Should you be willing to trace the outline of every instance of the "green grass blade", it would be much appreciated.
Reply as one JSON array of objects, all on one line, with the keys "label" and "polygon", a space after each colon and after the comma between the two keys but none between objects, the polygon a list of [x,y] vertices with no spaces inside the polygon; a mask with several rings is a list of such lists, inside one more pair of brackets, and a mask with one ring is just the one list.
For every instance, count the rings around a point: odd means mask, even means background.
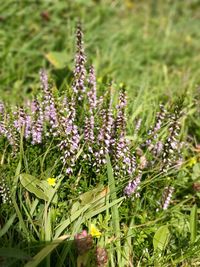
[{"label": "green grass blade", "polygon": [[45,234],[45,241],[50,241],[52,237],[52,233],[51,222],[51,208],[47,209],[47,207],[45,207],[45,213],[44,215],[45,219],[44,217],[45,226],[44,224],[45,230],[44,228]]},{"label": "green grass blade", "polygon": [[18,207],[17,203],[13,197],[12,199],[13,205],[14,207],[19,220],[19,224],[24,233],[27,235],[27,239],[29,240],[30,238],[30,234],[26,226],[21,212],[20,211],[19,207]]},{"label": "green grass blade", "polygon": [[123,255],[122,262],[125,266],[127,265],[131,267],[131,262],[133,262],[133,253],[134,249],[133,251],[132,238],[132,231],[134,223],[134,220],[132,219],[128,227],[128,229],[127,233],[125,237],[125,240],[123,250]]},{"label": "green grass blade", "polygon": [[13,214],[10,218],[2,228],[1,230],[0,228],[0,238],[5,234],[6,234],[9,229],[12,225],[16,217],[16,214]]},{"label": "green grass blade", "polygon": [[[115,235],[117,239],[116,245],[117,251],[117,259],[119,265],[121,262],[121,252],[120,232],[120,218],[119,216],[118,205],[116,204],[111,207],[112,219],[112,225],[114,230],[115,228]],[[109,155],[106,156],[107,162],[107,169],[108,181],[110,189],[110,197],[112,202],[117,200],[117,196],[116,192],[115,181],[111,164],[110,160]]]},{"label": "green grass blade", "polygon": [[37,206],[39,203],[39,199],[36,198],[32,203],[30,210],[30,215],[33,216],[33,215],[36,210]]},{"label": "green grass blade", "polygon": [[32,258],[32,260],[27,263],[26,263],[24,267],[35,267],[39,265],[53,250],[65,240],[71,236],[68,235],[64,235],[60,237],[44,247],[41,251]]},{"label": "green grass blade", "polygon": [[82,208],[76,212],[66,220],[61,223],[58,227],[55,233],[54,239],[57,239],[64,230],[73,222],[84,212],[88,209],[90,205],[88,205],[90,204],[86,205]]},{"label": "green grass blade", "polygon": [[120,197],[122,198],[116,199],[113,201],[109,203],[106,203],[106,205],[97,209],[94,211],[89,211],[89,212],[85,214],[85,218],[88,219],[93,217],[103,212],[108,209],[113,207],[117,205],[124,200],[124,197]]},{"label": "green grass blade", "polygon": [[197,235],[197,220],[198,222],[197,213],[197,206],[196,204],[192,207],[190,215],[190,231],[191,235],[190,239],[191,243],[194,243],[196,239]]}]

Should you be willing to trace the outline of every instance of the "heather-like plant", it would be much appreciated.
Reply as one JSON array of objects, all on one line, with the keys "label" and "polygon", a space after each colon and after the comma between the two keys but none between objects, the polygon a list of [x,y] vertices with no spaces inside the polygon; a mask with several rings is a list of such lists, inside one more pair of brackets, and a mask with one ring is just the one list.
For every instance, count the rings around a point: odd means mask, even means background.
[{"label": "heather-like plant", "polygon": [[[1,201],[5,207],[5,214],[15,209],[19,218],[19,228],[28,241],[44,240],[48,241],[55,240],[59,242],[68,238],[72,241],[75,235],[75,244],[78,248],[78,253],[82,254],[85,249],[84,237],[89,241],[89,247],[86,251],[94,248],[98,266],[105,266],[109,257],[105,246],[111,249],[111,245],[105,237],[100,238],[105,247],[92,247],[92,235],[88,235],[84,227],[89,228],[89,220],[94,217],[98,221],[102,212],[107,219],[107,225],[114,227],[117,232],[112,233],[115,240],[114,247],[118,249],[114,257],[122,264],[123,260],[122,254],[119,250],[123,218],[119,217],[119,212],[135,206],[141,201],[141,208],[145,200],[154,211],[163,212],[168,208],[174,191],[174,179],[171,174],[178,171],[177,166],[181,156],[180,127],[182,104],[178,102],[167,109],[161,104],[153,125],[142,138],[141,144],[134,142],[128,136],[137,134],[142,122],[139,120],[135,127],[135,133],[127,133],[127,116],[126,111],[127,101],[126,88],[123,84],[119,86],[118,100],[114,101],[112,90],[115,85],[111,84],[102,85],[104,93],[98,91],[99,85],[96,80],[94,66],[87,66],[83,43],[83,36],[80,23],[77,28],[76,39],[76,49],[74,75],[71,85],[66,87],[66,92],[61,92],[49,78],[46,70],[42,69],[39,74],[41,85],[41,91],[30,101],[19,107],[9,107],[0,102],[0,139],[1,169],[5,170],[0,182],[0,191]],[[64,247],[60,253],[65,256],[72,247]],[[69,237],[61,236],[66,230],[70,233]],[[19,212],[19,204],[25,214]],[[112,221],[109,216],[109,209],[113,217]],[[33,223],[36,218],[38,225]],[[126,246],[126,240],[121,242]],[[7,209],[7,204],[11,206]],[[20,235],[20,231],[16,233]]]}]

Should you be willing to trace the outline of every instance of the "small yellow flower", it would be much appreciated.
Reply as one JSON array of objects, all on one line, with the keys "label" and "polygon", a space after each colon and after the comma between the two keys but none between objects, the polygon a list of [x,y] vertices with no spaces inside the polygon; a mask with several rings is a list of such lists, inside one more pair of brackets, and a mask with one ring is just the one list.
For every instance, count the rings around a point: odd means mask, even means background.
[{"label": "small yellow flower", "polygon": [[56,179],[54,178],[48,178],[47,181],[49,185],[54,186],[56,185]]},{"label": "small yellow flower", "polygon": [[191,167],[197,163],[197,158],[195,157],[193,157],[189,160],[188,165],[190,167]]},{"label": "small yellow flower", "polygon": [[90,233],[92,236],[93,237],[99,238],[101,235],[101,233],[98,229],[94,224],[91,224],[90,229]]}]

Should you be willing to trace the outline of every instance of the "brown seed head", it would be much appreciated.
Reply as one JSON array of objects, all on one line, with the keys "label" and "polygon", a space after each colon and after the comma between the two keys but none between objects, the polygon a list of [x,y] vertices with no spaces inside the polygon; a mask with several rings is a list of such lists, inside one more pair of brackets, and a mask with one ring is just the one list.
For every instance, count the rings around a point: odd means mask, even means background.
[{"label": "brown seed head", "polygon": [[97,247],[96,250],[96,258],[97,266],[100,267],[105,267],[108,260],[108,256],[107,252],[105,248]]},{"label": "brown seed head", "polygon": [[93,244],[93,240],[91,235],[88,235],[88,234],[86,230],[83,230],[80,234],[76,234],[74,238],[76,247],[79,255],[83,254],[92,248]]}]

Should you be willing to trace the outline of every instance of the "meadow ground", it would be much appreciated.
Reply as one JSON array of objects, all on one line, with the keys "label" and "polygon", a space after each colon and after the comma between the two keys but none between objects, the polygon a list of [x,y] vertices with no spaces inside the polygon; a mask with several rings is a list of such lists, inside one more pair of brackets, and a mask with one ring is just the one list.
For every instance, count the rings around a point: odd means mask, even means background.
[{"label": "meadow ground", "polygon": [[[199,66],[200,56],[200,4],[199,0],[185,1],[135,1],[127,0],[115,1],[107,0],[91,1],[73,0],[75,1],[46,1],[42,3],[35,1],[5,1],[0,7],[0,96],[6,107],[1,108],[0,134],[1,179],[0,236],[0,265],[5,266],[88,266],[200,266],[199,194],[200,188],[200,121],[200,70]],[[74,108],[76,112],[70,134],[69,144],[64,143],[65,131],[61,126],[58,136],[51,127],[51,119],[56,126],[56,117],[50,118],[44,127],[44,144],[37,144],[35,137],[31,140],[25,124],[19,125],[19,116],[24,117],[31,111],[37,113],[40,108],[45,114],[45,102],[48,107],[48,99],[41,95],[41,81],[45,90],[45,73],[38,75],[41,68],[46,68],[53,88],[49,95],[54,100],[56,108],[62,110],[63,94],[71,103],[65,113],[58,112],[58,125],[64,125]],[[74,56],[76,51],[75,38],[76,25],[80,18],[83,24],[85,50],[87,57],[87,71],[92,63],[96,71],[97,83],[97,98],[101,105],[94,111],[91,107],[90,97],[83,96],[82,102],[73,102],[73,84]],[[92,143],[92,153],[88,154],[90,144],[86,126],[91,126],[91,114],[95,117],[94,138],[96,143]],[[21,106],[34,96],[38,97],[39,106],[34,111],[26,104],[23,116],[19,115]],[[74,163],[64,152],[57,149],[59,144],[66,152],[73,141],[78,147],[73,147]],[[111,126],[110,140],[99,138],[101,128],[107,131]],[[31,134],[41,115],[39,112],[32,120]],[[127,105],[125,110],[123,95],[125,88],[127,96]],[[76,140],[72,139],[77,129],[80,135]],[[129,169],[130,154],[135,161]],[[158,146],[163,143],[163,152],[158,153]],[[60,156],[65,157],[67,163],[61,164]],[[10,137],[16,136],[16,148]],[[96,164],[96,160],[102,160],[105,166]],[[103,159],[97,152],[102,150],[105,154]],[[110,111],[110,98],[114,107]],[[69,167],[73,169],[73,174],[69,173]],[[90,81],[87,90],[92,88]],[[151,139],[152,147],[147,143]],[[126,158],[120,157],[125,152]],[[80,242],[81,237],[86,245]],[[134,189],[133,195],[129,192]],[[75,79],[80,79],[78,74]]]}]

